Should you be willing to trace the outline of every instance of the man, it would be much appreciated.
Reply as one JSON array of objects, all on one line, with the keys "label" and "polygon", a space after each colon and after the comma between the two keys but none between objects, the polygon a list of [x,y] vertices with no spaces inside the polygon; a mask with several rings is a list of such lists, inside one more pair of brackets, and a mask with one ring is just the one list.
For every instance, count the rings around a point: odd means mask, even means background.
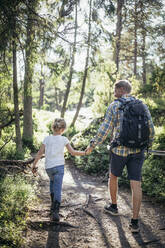
[{"label": "man", "polygon": [[[123,145],[119,145],[111,149],[110,168],[109,180],[108,184],[109,186],[110,196],[112,203],[105,206],[104,209],[105,211],[110,213],[113,215],[118,215],[117,199],[118,185],[118,177],[121,176],[125,165],[127,166],[128,176],[130,183],[132,193],[132,197],[133,215],[131,220],[130,227],[132,232],[139,232],[139,228],[138,219],[141,203],[142,198],[141,179],[141,171],[144,160],[144,149],[142,150],[138,148],[129,148]],[[120,124],[121,112],[118,108],[122,105],[121,101],[114,101],[108,107],[104,121],[100,127],[98,131],[96,136],[91,140],[90,144],[87,149],[87,152],[91,152],[95,146],[102,143],[110,132],[112,137],[112,141],[118,137],[120,132]],[[119,80],[115,85],[114,96],[118,99],[123,99],[128,102],[134,98],[130,95],[131,89],[131,84],[126,80]],[[149,130],[149,143],[151,146],[154,136],[154,128],[150,113],[146,105],[145,106],[148,118]]]}]

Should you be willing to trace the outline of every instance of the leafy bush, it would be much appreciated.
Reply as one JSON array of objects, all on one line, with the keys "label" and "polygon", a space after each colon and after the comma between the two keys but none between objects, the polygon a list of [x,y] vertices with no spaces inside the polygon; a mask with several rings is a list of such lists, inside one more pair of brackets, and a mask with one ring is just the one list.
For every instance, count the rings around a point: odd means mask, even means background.
[{"label": "leafy bush", "polygon": [[[24,148],[22,153],[18,153],[16,150],[16,146],[15,142],[11,140],[4,148],[5,149],[2,149],[0,153],[1,159],[18,160],[22,160],[26,158],[30,157],[30,150],[28,148]],[[2,139],[0,142],[0,147],[2,147],[4,143],[4,142]]]},{"label": "leafy bush", "polygon": [[158,98],[149,98],[143,99],[143,102],[146,103],[149,108],[153,121],[154,125],[159,126],[161,126],[165,124],[165,99],[160,97]]},{"label": "leafy bush", "polygon": [[22,247],[23,239],[23,232],[26,226],[26,219],[28,214],[27,210],[29,205],[35,197],[34,189],[30,183],[21,175],[17,176],[9,176],[0,179],[0,238],[2,247],[9,247],[7,248],[14,247]]},{"label": "leafy bush", "polygon": [[154,197],[158,200],[161,201],[165,201],[165,191],[164,193],[165,185],[165,160],[161,157],[150,155],[145,161],[143,167],[143,180],[142,185],[143,191],[147,193],[150,196]]}]

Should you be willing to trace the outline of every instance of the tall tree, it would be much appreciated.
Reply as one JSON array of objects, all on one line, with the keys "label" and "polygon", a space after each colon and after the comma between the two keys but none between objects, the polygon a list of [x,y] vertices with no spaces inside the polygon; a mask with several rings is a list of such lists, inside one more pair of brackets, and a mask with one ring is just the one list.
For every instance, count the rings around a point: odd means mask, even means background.
[{"label": "tall tree", "polygon": [[16,37],[16,32],[15,34],[16,26],[16,16],[13,15],[13,39],[12,43],[13,55],[13,90],[14,106],[15,122],[16,140],[16,148],[17,152],[21,153],[22,151],[22,143],[20,127],[19,109],[18,94],[17,74],[17,49],[16,42],[17,44]]},{"label": "tall tree", "polygon": [[92,9],[92,0],[90,0],[89,3],[89,11],[88,26],[88,30],[87,47],[87,51],[86,55],[85,66],[84,71],[82,84],[80,96],[76,111],[76,112],[74,116],[73,120],[71,124],[71,126],[74,126],[78,116],[79,112],[81,108],[83,98],[85,90],[86,81],[88,72],[89,60],[89,54],[91,43],[91,25]]},{"label": "tall tree", "polygon": [[143,83],[145,86],[146,82],[146,32],[145,28],[143,28],[142,33],[142,75]]},{"label": "tall tree", "polygon": [[137,71],[137,37],[138,21],[138,17],[137,4],[137,0],[135,0],[134,5],[134,74],[136,77]]},{"label": "tall tree", "polygon": [[5,57],[7,49],[10,52],[12,49],[12,56],[13,78],[13,96],[14,108],[15,122],[16,144],[16,148],[17,152],[21,153],[22,151],[21,131],[20,129],[19,108],[19,102],[18,100],[19,96],[18,92],[17,73],[17,44],[19,44],[19,34],[21,27],[19,20],[20,18],[22,5],[22,1],[13,1],[11,2],[7,0],[0,4],[0,13],[1,17],[0,28],[1,32],[0,39],[0,49],[4,54],[4,64],[6,65]]},{"label": "tall tree", "polygon": [[38,0],[32,0],[28,2],[28,7],[27,28],[27,35],[25,53],[25,66],[24,87],[24,109],[23,130],[23,139],[26,143],[26,140],[33,142],[33,135],[32,114],[32,86],[34,71],[34,56],[35,36],[35,30],[34,19],[35,21],[34,14],[36,9],[37,1]]},{"label": "tall tree", "polygon": [[67,88],[65,93],[64,100],[61,112],[61,117],[64,117],[66,109],[68,99],[71,85],[73,74],[75,60],[76,48],[77,31],[77,4],[78,4],[76,0],[75,9],[75,25],[74,23],[75,28],[74,35],[74,41],[72,50],[71,55],[70,69],[69,76],[67,84]]},{"label": "tall tree", "polygon": [[39,100],[39,109],[41,109],[43,105],[44,101],[44,95],[45,83],[45,79],[43,71],[43,64],[41,61],[41,73],[39,81],[39,93],[40,91]]},{"label": "tall tree", "polygon": [[120,57],[119,59],[120,54],[121,44],[121,39],[122,23],[122,9],[124,4],[124,0],[117,0],[117,16],[116,31],[116,43],[115,56],[115,60],[117,71],[119,71],[119,65]]}]

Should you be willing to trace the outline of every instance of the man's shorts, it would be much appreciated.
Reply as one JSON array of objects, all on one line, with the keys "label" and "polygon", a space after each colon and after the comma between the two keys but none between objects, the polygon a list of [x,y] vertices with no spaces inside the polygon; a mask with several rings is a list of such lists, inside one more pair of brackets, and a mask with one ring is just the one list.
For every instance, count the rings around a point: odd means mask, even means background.
[{"label": "man's shorts", "polygon": [[134,154],[131,154],[126,157],[121,156],[117,155],[112,152],[111,151],[110,161],[110,165],[109,169],[111,173],[117,177],[121,176],[123,171],[124,167],[127,166],[128,178],[130,180],[141,181],[141,172],[143,163],[145,158],[144,153],[144,151],[142,151],[142,152]]}]

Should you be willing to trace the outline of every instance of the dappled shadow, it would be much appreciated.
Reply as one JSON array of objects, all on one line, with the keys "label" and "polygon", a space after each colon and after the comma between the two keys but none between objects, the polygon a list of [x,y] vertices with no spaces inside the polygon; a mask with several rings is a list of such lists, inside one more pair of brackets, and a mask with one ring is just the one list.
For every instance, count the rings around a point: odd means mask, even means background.
[{"label": "dappled shadow", "polygon": [[[158,235],[157,235],[160,231],[161,227],[155,226],[153,230],[152,229],[150,225],[145,224],[141,217],[140,219],[139,217],[140,230],[142,230],[138,233],[132,234],[134,238],[139,245],[140,246],[145,247],[151,244],[151,245],[154,244],[154,247],[158,247],[162,248],[165,247],[165,244],[161,242],[161,241]],[[130,208],[131,210],[131,203],[126,195],[122,192],[121,191],[120,196]],[[145,211],[147,215],[147,220],[151,217],[152,219],[152,215],[150,213],[149,209],[146,208]],[[128,218],[129,217],[125,215],[125,216],[123,215],[124,218]],[[154,215],[156,215],[156,212],[154,212]],[[157,234],[154,233],[156,232]]]},{"label": "dappled shadow", "polygon": [[121,247],[126,248],[124,247],[131,248],[131,246],[128,241],[127,236],[126,238],[125,232],[123,228],[122,223],[120,217],[121,216],[113,216],[108,213],[104,213],[108,216],[109,216],[110,221],[113,221],[115,224],[117,228],[119,238],[121,246]]},{"label": "dappled shadow", "polygon": [[[71,229],[75,228],[79,228],[77,226],[73,226],[73,225],[67,222],[55,222],[46,220],[44,221],[40,221],[28,222],[28,227],[32,228],[31,229],[41,233],[42,232],[48,231],[48,235],[46,243],[45,248],[60,248],[59,241],[59,233],[62,232],[67,232]],[[43,247],[43,243],[41,246],[39,243],[40,242],[38,239],[37,243],[35,240],[34,244],[31,245],[31,248],[42,247]]]},{"label": "dappled shadow", "polygon": [[[73,165],[69,165],[68,168],[71,174],[75,184],[78,186],[74,188],[76,189],[71,189],[76,191],[77,188],[79,188],[79,190],[85,194],[91,195],[91,193],[96,189],[94,188],[85,188],[83,185],[84,182],[88,183],[88,185],[91,185],[96,186],[96,182],[87,181],[87,177],[89,177],[88,175],[84,176],[84,181],[81,176],[81,180],[78,179],[77,176],[76,170],[74,170],[70,168]],[[109,238],[105,229],[102,222],[102,216],[100,214],[100,210],[98,210],[96,206],[94,208],[95,214],[92,213],[93,218],[94,218],[97,224],[102,237],[102,239],[104,243],[106,248],[110,248],[111,246],[110,241],[109,243]],[[90,212],[89,213],[90,215]]]},{"label": "dappled shadow", "polygon": [[69,230],[67,229],[74,228],[78,228],[78,226],[75,226],[67,222],[55,222],[46,220],[44,221],[39,221],[29,222],[27,223],[30,228],[37,231],[48,231],[53,230],[55,232],[64,232]]},{"label": "dappled shadow", "polygon": [[53,231],[49,231],[47,240],[45,248],[60,248],[59,241],[59,232],[56,232],[52,230]]},{"label": "dappled shadow", "polygon": [[136,241],[140,246],[145,247],[149,245],[150,244],[154,244],[154,247],[164,248],[165,247],[165,243],[162,243],[158,235],[155,234],[148,225],[144,224],[144,223],[140,218],[140,222],[141,232],[137,234],[133,234],[133,236]]}]

